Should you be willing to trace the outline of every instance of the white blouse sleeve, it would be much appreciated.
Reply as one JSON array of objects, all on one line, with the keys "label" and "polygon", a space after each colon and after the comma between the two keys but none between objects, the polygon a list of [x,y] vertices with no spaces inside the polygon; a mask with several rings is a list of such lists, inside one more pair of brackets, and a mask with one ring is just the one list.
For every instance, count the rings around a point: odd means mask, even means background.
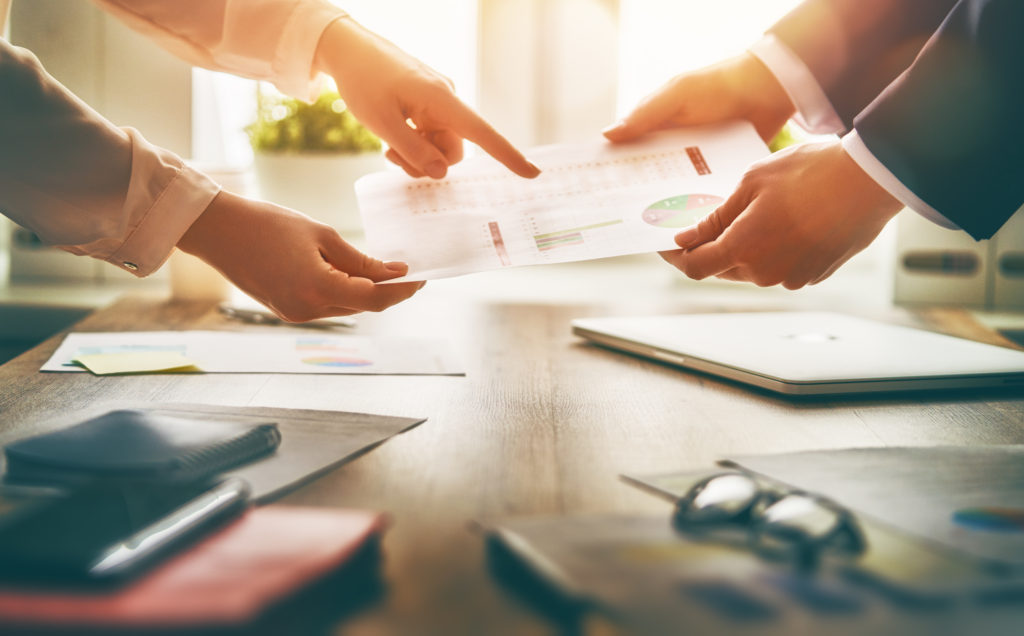
[{"label": "white blouse sleeve", "polygon": [[[77,254],[98,257],[142,277],[154,271],[167,259],[177,242],[219,192],[219,186],[171,153],[147,143],[135,129],[115,127],[49,76],[31,53],[0,40],[0,211],[47,242]],[[200,66],[273,82],[283,91],[298,97],[314,97],[313,57],[325,27],[345,13],[324,0],[95,0],[97,4],[183,59]]]},{"label": "white blouse sleeve", "polygon": [[49,76],[32,53],[0,40],[0,210],[17,223],[33,231],[46,243],[57,245],[70,252],[101,258],[141,277],[153,272],[165,261],[182,235],[219,192],[217,184],[184,164],[175,154],[148,144],[136,130],[115,127]]},{"label": "white blouse sleeve", "polygon": [[315,99],[317,87],[312,69],[316,48],[326,26],[347,13],[323,0],[94,0],[100,7],[179,57],[197,66],[231,73],[249,78],[272,81],[282,92],[300,98]]}]

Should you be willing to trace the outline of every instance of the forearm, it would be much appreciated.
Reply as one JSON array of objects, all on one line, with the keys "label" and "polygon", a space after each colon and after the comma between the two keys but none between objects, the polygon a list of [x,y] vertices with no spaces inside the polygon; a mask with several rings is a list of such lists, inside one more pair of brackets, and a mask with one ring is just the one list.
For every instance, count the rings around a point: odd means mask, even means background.
[{"label": "forearm", "polygon": [[856,131],[849,131],[809,69],[784,43],[769,34],[751,48],[750,52],[764,63],[790,98],[796,108],[795,121],[807,131],[817,134],[844,134],[842,146],[851,159],[884,190],[895,199],[936,224],[952,229],[957,229],[956,225],[917,196],[890,171],[865,145]]},{"label": "forearm", "polygon": [[0,40],[0,206],[11,219],[36,233],[47,243],[59,245],[68,251],[103,259],[140,276],[158,269],[191,222],[199,215],[219,188],[208,179],[186,167],[176,155],[149,145],[136,131],[116,128],[49,76],[31,53]]},{"label": "forearm", "polygon": [[846,128],[828,97],[809,68],[788,46],[775,36],[769,33],[751,47],[748,52],[759,61],[773,75],[776,82],[788,97],[793,107],[793,117],[800,126],[809,132],[816,134],[840,133]]},{"label": "forearm", "polygon": [[313,97],[315,70],[313,60],[319,40],[329,24],[346,13],[324,0],[94,0],[99,6],[181,58],[195,65],[255,79],[272,81],[282,92],[301,98]]},{"label": "forearm", "polygon": [[957,0],[806,0],[769,30],[805,63],[829,99],[845,128],[850,128],[855,115],[913,62],[914,58],[954,5]]},{"label": "forearm", "polygon": [[751,49],[751,53],[760,58],[772,72],[796,106],[795,121],[807,131],[818,134],[844,134],[842,145],[848,156],[888,194],[903,204],[936,224],[952,229],[957,229],[957,225],[948,219],[916,195],[891,172],[867,147],[856,131],[848,131],[819,85],[805,65],[774,37],[768,36]]},{"label": "forearm", "polygon": [[1020,80],[1020,60],[1024,58],[1024,44],[1019,37],[1024,24],[1024,5],[1017,0],[965,0],[957,6],[908,71],[886,89],[855,121],[857,132],[870,152],[917,197],[978,240],[990,237],[1024,202],[1024,126],[1020,115],[1024,102],[1024,87]]},{"label": "forearm", "polygon": [[216,195],[177,241],[177,247],[212,264],[216,261],[218,252],[224,252],[222,248],[226,237],[233,235],[233,227],[258,225],[258,218],[252,214],[254,207],[247,198],[224,191]]},{"label": "forearm", "polygon": [[356,46],[358,37],[364,37],[370,33],[350,16],[344,15],[332,21],[326,26],[317,43],[313,58],[312,67],[315,72],[331,75],[338,70],[338,65],[347,61],[358,61]]}]

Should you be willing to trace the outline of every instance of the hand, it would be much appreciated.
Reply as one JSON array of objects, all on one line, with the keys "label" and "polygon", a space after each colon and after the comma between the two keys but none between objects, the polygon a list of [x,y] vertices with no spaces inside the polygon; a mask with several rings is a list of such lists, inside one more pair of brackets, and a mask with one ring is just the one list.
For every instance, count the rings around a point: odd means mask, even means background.
[{"label": "hand", "polygon": [[371,130],[386,141],[390,147],[386,156],[413,177],[444,178],[448,167],[463,158],[462,140],[468,138],[519,176],[535,178],[541,171],[526,159],[517,149],[455,95],[451,81],[382,38],[368,31],[350,18],[346,17],[335,21],[328,27],[320,41],[314,63],[316,69],[327,73],[335,79],[339,92],[354,115]]},{"label": "hand", "polygon": [[424,283],[401,283],[381,285],[375,283],[404,275],[408,268],[404,263],[384,263],[366,256],[347,243],[331,228],[294,211],[269,203],[252,200],[222,191],[189,229],[178,243],[179,248],[202,259],[219,271],[242,290],[271,309],[285,321],[302,322],[324,317],[349,315],[363,311],[380,311],[412,296]]},{"label": "hand", "polygon": [[604,134],[612,142],[627,142],[652,131],[680,127],[700,125],[742,119],[749,120],[766,143],[776,135],[795,112],[794,106],[772,73],[753,55],[746,53],[707,68],[678,75],[645,99],[623,120],[605,129]]},{"label": "hand", "polygon": [[683,250],[663,252],[662,257],[690,277],[699,280],[711,275],[730,280],[749,281],[761,286],[780,284],[791,290],[824,280],[853,255],[865,248],[879,233],[886,223],[900,211],[902,204],[881,187],[848,156],[839,141],[790,147],[752,165],[731,197],[698,224],[679,233],[675,241]]}]

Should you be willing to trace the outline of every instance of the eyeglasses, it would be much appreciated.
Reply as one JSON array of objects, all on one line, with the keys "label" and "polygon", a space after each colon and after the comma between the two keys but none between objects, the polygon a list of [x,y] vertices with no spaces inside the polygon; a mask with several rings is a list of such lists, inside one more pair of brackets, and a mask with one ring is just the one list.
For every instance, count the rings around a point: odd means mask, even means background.
[{"label": "eyeglasses", "polygon": [[863,534],[852,513],[829,499],[801,491],[786,491],[764,487],[751,475],[741,472],[727,472],[713,475],[698,482],[677,502],[672,520],[674,528],[682,534],[704,536],[711,534],[725,540],[738,538],[762,556],[790,561],[803,570],[816,569],[824,553],[855,557],[866,549]]}]

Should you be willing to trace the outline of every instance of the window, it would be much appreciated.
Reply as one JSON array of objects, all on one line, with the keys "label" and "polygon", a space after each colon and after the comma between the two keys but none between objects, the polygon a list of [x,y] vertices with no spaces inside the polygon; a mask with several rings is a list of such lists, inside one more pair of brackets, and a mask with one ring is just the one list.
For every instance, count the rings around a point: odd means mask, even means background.
[{"label": "window", "polygon": [[[331,0],[337,5],[349,12],[361,23],[452,79],[461,98],[472,106],[476,103],[477,51],[476,41],[477,0],[433,0],[426,2],[415,0]],[[204,163],[235,165],[246,165],[252,161],[252,155],[244,129],[255,117],[256,82],[196,68],[193,78],[193,157]]]},{"label": "window", "polygon": [[396,44],[401,48],[452,79],[461,98],[472,106],[476,104],[477,78],[477,38],[478,0],[331,0],[337,5],[350,12],[358,22]]},{"label": "window", "polygon": [[767,28],[798,4],[800,0],[727,0],[701,1],[643,0],[620,0],[620,37],[618,111],[624,115],[644,96],[654,90],[671,77],[683,71],[698,68],[739,53],[756,41]]},{"label": "window", "polygon": [[[619,115],[625,114],[645,95],[677,73],[713,62],[743,50],[799,0],[718,0],[711,2],[672,0],[396,0],[332,0],[362,23],[452,79],[462,100],[477,108],[505,135],[521,146],[575,140],[592,136]],[[252,160],[242,128],[254,118],[254,83],[200,70],[196,71],[194,155],[200,159],[239,164]]]}]

